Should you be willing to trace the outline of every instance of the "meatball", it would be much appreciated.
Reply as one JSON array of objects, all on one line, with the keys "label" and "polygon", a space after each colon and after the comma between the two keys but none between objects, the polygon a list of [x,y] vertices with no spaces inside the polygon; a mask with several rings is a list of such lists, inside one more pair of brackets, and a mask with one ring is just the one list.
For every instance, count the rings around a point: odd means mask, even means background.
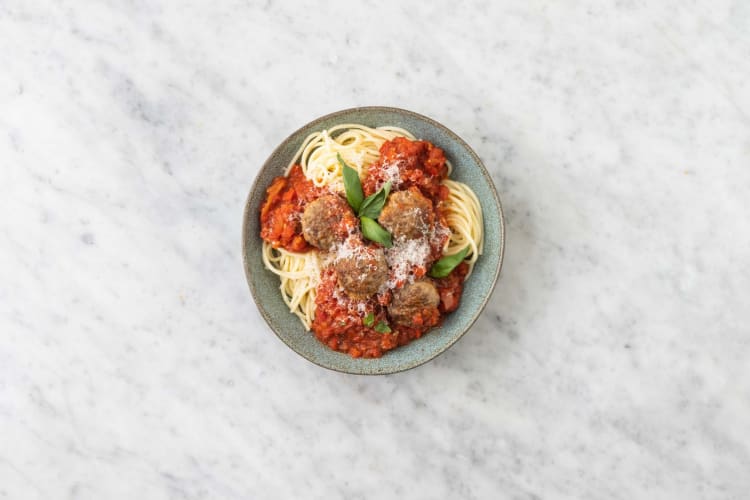
[{"label": "meatball", "polygon": [[431,280],[421,280],[407,285],[395,292],[391,303],[388,307],[388,313],[394,323],[407,326],[433,326],[439,317],[437,307],[440,301],[440,297],[436,287]]},{"label": "meatball", "polygon": [[334,266],[340,284],[350,297],[357,299],[367,298],[377,293],[388,277],[388,266],[383,250],[379,248],[369,247],[361,243],[347,250],[345,255],[336,259]]},{"label": "meatball", "polygon": [[431,201],[427,198],[416,188],[410,188],[409,190],[396,192],[390,195],[378,219],[379,223],[391,233],[395,239],[416,239],[425,234],[434,221],[434,213]]},{"label": "meatball", "polygon": [[344,241],[352,228],[357,227],[357,220],[346,201],[336,194],[322,196],[307,204],[302,215],[302,231],[304,239],[313,246],[328,251],[336,244]]}]

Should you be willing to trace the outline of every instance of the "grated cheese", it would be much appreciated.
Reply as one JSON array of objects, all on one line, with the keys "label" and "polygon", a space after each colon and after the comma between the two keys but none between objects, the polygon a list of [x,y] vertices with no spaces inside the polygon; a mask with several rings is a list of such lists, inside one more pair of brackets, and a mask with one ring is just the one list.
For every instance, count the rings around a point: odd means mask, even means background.
[{"label": "grated cheese", "polygon": [[451,232],[449,227],[442,224],[438,221],[435,222],[434,228],[430,235],[430,244],[432,248],[445,249],[443,248],[447,246]]},{"label": "grated cheese", "polygon": [[401,160],[396,160],[396,161],[382,165],[381,169],[382,175],[382,179],[381,183],[377,187],[379,190],[386,182],[390,181],[394,190],[401,184],[400,168],[403,161]]},{"label": "grated cheese", "polygon": [[350,232],[350,234],[345,241],[335,247],[334,250],[333,261],[336,262],[354,257],[357,261],[364,260],[368,255],[368,249],[362,243],[358,235],[354,232]]},{"label": "grated cheese", "polygon": [[[335,289],[333,295],[334,299],[353,314],[363,317],[373,310],[375,297],[414,282],[417,278],[415,271],[422,267],[423,274],[431,263],[434,250],[445,242],[450,234],[449,228],[437,222],[433,225],[425,225],[422,229],[422,237],[414,239],[398,238],[394,240],[392,248],[385,248],[384,252],[388,268],[388,277],[375,295],[369,299],[361,300],[351,298],[339,284]],[[324,265],[333,265],[344,260],[352,260],[352,272],[359,272],[356,279],[364,280],[370,272],[374,271],[372,249],[363,243],[360,231],[355,227],[344,241],[336,245],[326,257]],[[418,218],[416,212],[413,218]]]},{"label": "grated cheese", "polygon": [[389,280],[386,283],[388,288],[395,288],[400,284],[410,283],[414,281],[413,271],[416,266],[426,266],[431,252],[431,248],[429,243],[429,239],[426,235],[418,239],[402,240],[397,240],[392,248],[386,249],[385,254],[390,270]]}]

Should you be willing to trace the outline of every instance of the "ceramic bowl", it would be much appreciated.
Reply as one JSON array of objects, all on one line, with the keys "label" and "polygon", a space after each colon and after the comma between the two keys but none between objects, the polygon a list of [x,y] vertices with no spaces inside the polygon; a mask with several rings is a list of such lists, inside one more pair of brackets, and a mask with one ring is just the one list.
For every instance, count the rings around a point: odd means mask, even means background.
[{"label": "ceramic bowl", "polygon": [[[470,328],[484,308],[499,276],[503,257],[505,239],[504,222],[501,204],[489,174],[477,155],[460,137],[435,120],[410,111],[389,107],[361,107],[336,112],[314,120],[293,133],[276,148],[259,171],[247,199],[244,212],[242,239],[243,264],[252,295],[262,316],[278,337],[288,346],[303,357],[319,366],[351,374],[389,374],[413,368],[433,359],[456,343]],[[343,123],[357,123],[372,127],[392,125],[407,129],[419,139],[427,140],[442,148],[454,167],[451,178],[468,184],[477,195],[482,205],[485,237],[484,252],[466,283],[459,308],[447,316],[442,325],[409,344],[387,352],[379,359],[355,359],[344,353],[333,351],[316,339],[312,332],[306,331],[298,318],[289,311],[280,295],[278,277],[264,268],[261,257],[262,240],[259,236],[259,210],[265,196],[265,191],[274,178],[282,174],[304,139],[311,133]]]}]

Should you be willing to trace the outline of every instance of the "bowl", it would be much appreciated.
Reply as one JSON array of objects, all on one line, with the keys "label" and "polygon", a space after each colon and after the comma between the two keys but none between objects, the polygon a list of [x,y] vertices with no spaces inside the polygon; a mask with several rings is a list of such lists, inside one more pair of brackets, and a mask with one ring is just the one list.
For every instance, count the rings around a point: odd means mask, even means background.
[{"label": "bowl", "polygon": [[[322,367],[346,373],[371,375],[395,373],[416,367],[433,359],[455,344],[472,326],[487,303],[499,276],[504,253],[505,231],[501,203],[490,176],[478,156],[459,136],[437,121],[411,111],[390,107],[360,107],[335,112],[316,119],[291,134],[275,149],[259,171],[248,196],[243,217],[242,248],[244,269],[252,295],[261,314],[269,326],[286,345],[306,359]],[[312,332],[306,331],[297,317],[289,311],[280,294],[278,277],[266,269],[262,263],[259,213],[266,189],[275,177],[281,175],[304,139],[311,133],[343,123],[358,123],[373,127],[392,125],[407,129],[418,138],[429,141],[441,148],[454,167],[451,178],[466,183],[474,190],[482,205],[484,224],[484,252],[475,265],[472,275],[467,279],[459,308],[445,317],[443,324],[408,344],[385,353],[381,358],[363,359],[332,350],[317,340]]]}]

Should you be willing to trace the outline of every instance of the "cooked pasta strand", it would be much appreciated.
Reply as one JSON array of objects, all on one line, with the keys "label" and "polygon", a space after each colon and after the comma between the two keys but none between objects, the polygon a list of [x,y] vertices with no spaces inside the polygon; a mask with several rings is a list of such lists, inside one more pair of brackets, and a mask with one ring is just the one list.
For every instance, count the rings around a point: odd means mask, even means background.
[{"label": "cooked pasta strand", "polygon": [[475,263],[483,251],[483,220],[481,206],[477,197],[468,185],[454,180],[447,179],[442,182],[449,189],[450,194],[444,205],[444,212],[451,234],[444,251],[444,255],[454,255],[468,246],[469,250],[466,258],[470,267],[467,277],[471,274]]}]

